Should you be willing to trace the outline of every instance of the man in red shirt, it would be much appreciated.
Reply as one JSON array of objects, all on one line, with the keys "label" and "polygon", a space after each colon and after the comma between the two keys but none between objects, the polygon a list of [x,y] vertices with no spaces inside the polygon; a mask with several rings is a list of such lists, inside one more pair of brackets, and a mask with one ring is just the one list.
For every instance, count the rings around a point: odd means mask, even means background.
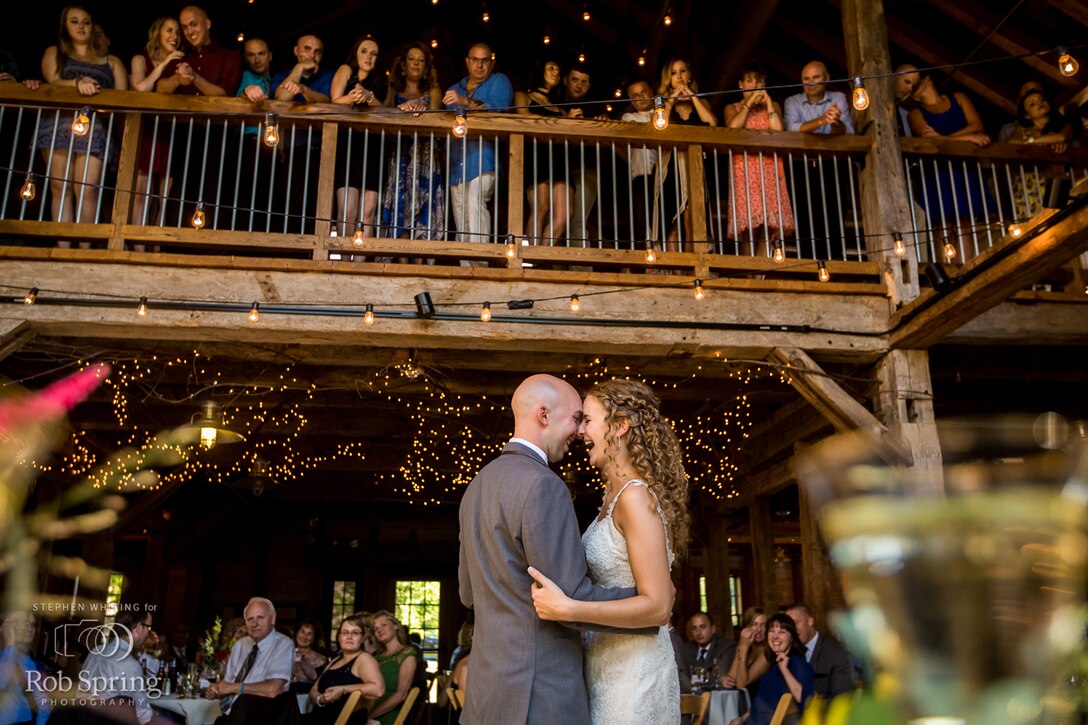
[{"label": "man in red shirt", "polygon": [[214,96],[234,96],[241,79],[241,62],[238,54],[224,48],[212,40],[210,34],[211,22],[202,8],[189,6],[181,11],[179,18],[182,31],[190,47],[189,51],[177,66],[177,72],[158,81],[156,88],[158,92]]}]

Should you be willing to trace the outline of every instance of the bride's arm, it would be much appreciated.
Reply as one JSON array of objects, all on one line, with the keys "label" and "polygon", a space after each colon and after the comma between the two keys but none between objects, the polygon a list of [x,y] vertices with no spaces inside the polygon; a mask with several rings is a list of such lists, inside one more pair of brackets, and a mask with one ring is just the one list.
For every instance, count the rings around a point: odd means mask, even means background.
[{"label": "bride's arm", "polygon": [[626,540],[628,555],[637,590],[636,595],[626,599],[607,601],[580,601],[566,597],[558,587],[534,570],[529,571],[543,587],[534,586],[532,592],[538,615],[545,620],[574,621],[624,628],[659,626],[667,623],[673,607],[674,591],[670,577],[664,527],[648,489],[643,486],[631,486],[618,498],[612,519]]}]

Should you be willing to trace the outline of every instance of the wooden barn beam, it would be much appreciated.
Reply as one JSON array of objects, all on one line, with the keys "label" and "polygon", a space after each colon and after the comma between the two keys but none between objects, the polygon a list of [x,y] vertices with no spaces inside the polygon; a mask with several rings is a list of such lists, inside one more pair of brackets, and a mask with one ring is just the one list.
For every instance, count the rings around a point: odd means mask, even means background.
[{"label": "wooden barn beam", "polygon": [[[1025,241],[1008,237],[1001,243],[985,251],[960,268],[949,291],[941,292],[930,290],[892,315],[891,347],[901,349],[925,349],[939,342],[952,332],[989,310],[1049,272],[1061,266],[1088,248],[1088,206],[1082,206],[1055,224]],[[1047,209],[1032,220],[1033,227],[1046,221],[1056,211]],[[1024,230],[1025,235],[1031,235],[1031,228]]]},{"label": "wooden barn beam", "polygon": [[755,587],[755,602],[765,608],[770,607],[770,611],[776,611],[779,603],[775,564],[775,543],[773,533],[773,519],[768,495],[754,498],[749,508],[749,528],[751,532],[752,568]]},{"label": "wooden barn beam", "polygon": [[28,321],[20,319],[0,318],[0,362],[19,350],[28,342],[35,338],[35,334]]},{"label": "wooden barn beam", "polygon": [[1057,9],[1072,19],[1080,23],[1081,25],[1088,26],[1088,3],[1083,0],[1047,0],[1048,4]]}]

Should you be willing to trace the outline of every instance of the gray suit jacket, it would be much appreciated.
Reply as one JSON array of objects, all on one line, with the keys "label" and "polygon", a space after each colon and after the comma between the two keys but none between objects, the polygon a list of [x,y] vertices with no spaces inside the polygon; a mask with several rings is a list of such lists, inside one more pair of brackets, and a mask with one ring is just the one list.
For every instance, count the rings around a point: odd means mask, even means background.
[{"label": "gray suit jacket", "polygon": [[830,700],[837,695],[854,690],[854,670],[851,657],[841,643],[820,633],[810,661],[815,674],[814,693]]},{"label": "gray suit jacket", "polygon": [[634,589],[607,590],[593,586],[587,575],[587,564],[570,495],[564,482],[531,450],[517,443],[508,443],[501,456],[484,467],[468,487],[460,505],[460,541],[459,584],[462,603],[475,610],[475,629],[472,649],[471,678],[461,722],[470,725],[562,724],[589,725],[587,694],[583,674],[583,651],[579,631],[559,623],[539,620],[533,606],[527,567],[532,565],[553,580],[567,595],[580,600],[606,600],[634,596]]}]

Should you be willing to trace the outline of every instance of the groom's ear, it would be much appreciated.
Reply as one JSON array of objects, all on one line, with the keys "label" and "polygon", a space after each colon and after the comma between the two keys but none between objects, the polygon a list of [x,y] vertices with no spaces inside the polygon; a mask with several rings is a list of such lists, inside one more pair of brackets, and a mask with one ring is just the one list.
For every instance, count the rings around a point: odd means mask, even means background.
[{"label": "groom's ear", "polygon": [[536,414],[537,418],[541,425],[545,427],[549,425],[548,418],[549,420],[549,411],[547,407],[543,405],[539,405],[537,409]]}]

